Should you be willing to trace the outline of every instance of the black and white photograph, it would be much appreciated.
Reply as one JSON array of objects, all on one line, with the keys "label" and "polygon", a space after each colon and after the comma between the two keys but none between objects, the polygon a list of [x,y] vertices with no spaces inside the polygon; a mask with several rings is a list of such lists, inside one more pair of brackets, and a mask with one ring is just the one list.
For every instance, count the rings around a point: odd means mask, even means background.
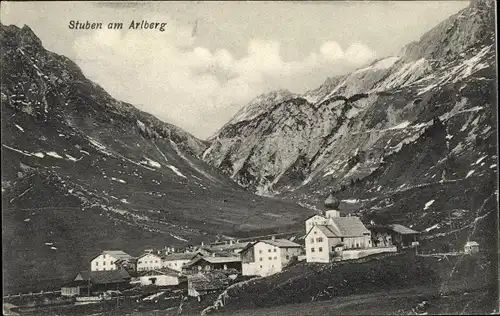
[{"label": "black and white photograph", "polygon": [[497,4],[495,0],[361,1],[2,1],[0,28],[3,315],[94,316],[196,316],[465,315],[500,314],[499,265]]}]

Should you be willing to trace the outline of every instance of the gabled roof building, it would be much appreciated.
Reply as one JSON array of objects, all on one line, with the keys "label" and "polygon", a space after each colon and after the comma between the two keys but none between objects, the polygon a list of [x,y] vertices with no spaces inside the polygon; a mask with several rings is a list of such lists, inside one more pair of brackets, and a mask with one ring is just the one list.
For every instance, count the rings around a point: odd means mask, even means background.
[{"label": "gabled roof building", "polygon": [[92,259],[90,263],[90,271],[99,271],[116,270],[121,267],[127,265],[133,261],[133,257],[126,253],[120,250],[105,250],[100,254]]},{"label": "gabled roof building", "polygon": [[268,276],[282,271],[293,259],[303,254],[303,247],[300,245],[289,240],[283,239],[275,239],[273,238],[269,240],[261,240],[250,244],[240,252],[242,263],[242,274],[249,276]]}]

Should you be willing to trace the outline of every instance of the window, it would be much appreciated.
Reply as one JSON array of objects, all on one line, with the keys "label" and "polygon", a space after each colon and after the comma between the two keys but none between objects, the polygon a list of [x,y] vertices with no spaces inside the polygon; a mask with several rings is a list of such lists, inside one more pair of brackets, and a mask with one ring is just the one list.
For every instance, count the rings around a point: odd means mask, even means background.
[{"label": "window", "polygon": [[333,245],[331,248],[332,251],[335,251],[335,247]]},{"label": "window", "polygon": [[263,261],[263,260],[262,256],[259,260],[259,261]]},{"label": "window", "polygon": [[99,262],[95,262],[95,265],[98,266],[99,264]]},{"label": "window", "polygon": [[277,257],[275,255],[274,260],[277,260]]},{"label": "window", "polygon": [[311,243],[314,243],[314,238],[311,238]]},{"label": "window", "polygon": [[286,255],[286,259],[288,260],[289,259],[289,255]]},{"label": "window", "polygon": [[103,265],[106,265],[106,261],[105,262],[104,260]]},{"label": "window", "polygon": [[271,252],[271,249],[268,249],[268,252]]},{"label": "window", "polygon": [[311,252],[315,252],[315,248],[311,248]]},{"label": "window", "polygon": [[260,269],[261,268],[264,266],[260,265]]},{"label": "window", "polygon": [[344,237],[341,237],[341,242],[344,242]]},{"label": "window", "polygon": [[317,239],[316,237],[316,241],[319,242],[323,242],[323,238],[322,237],[318,237]]},{"label": "window", "polygon": [[259,253],[262,253],[262,250],[259,250]]},{"label": "window", "polygon": [[322,247],[319,247],[318,250],[318,252],[322,252]]},{"label": "window", "polygon": [[276,252],[277,252],[277,249],[275,247],[273,251]]},{"label": "window", "polygon": [[267,258],[270,260],[272,260],[272,257]]}]

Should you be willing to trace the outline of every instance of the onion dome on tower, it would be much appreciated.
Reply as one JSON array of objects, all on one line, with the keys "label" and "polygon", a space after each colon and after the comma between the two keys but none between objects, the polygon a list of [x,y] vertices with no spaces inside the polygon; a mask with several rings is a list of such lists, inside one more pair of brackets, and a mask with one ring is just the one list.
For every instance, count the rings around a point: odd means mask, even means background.
[{"label": "onion dome on tower", "polygon": [[331,194],[330,194],[324,202],[324,206],[328,209],[338,209],[340,204],[340,200],[336,198]]}]

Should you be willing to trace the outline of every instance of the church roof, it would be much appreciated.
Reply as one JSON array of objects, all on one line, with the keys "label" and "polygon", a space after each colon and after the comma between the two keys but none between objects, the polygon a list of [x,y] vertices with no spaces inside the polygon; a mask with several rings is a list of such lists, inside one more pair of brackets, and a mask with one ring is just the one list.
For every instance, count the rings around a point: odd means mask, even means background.
[{"label": "church roof", "polygon": [[358,217],[350,216],[348,217],[336,217],[330,218],[334,225],[316,225],[308,232],[306,236],[309,235],[310,231],[315,227],[319,229],[327,238],[350,237],[355,237],[362,236],[365,234],[369,234],[370,232],[364,225]]},{"label": "church roof", "polygon": [[345,237],[362,236],[366,233],[371,233],[364,225],[361,221],[359,217],[351,216],[347,217],[336,217],[332,218],[332,220],[338,228],[341,237]]}]

